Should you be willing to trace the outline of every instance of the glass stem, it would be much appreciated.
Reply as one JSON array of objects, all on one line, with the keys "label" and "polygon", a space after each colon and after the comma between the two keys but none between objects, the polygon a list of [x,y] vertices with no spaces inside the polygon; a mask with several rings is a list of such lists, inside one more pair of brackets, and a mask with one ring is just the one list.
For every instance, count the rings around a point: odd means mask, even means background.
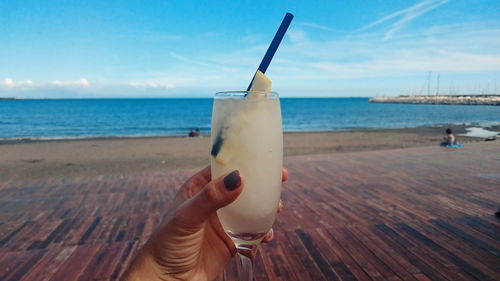
[{"label": "glass stem", "polygon": [[237,260],[238,266],[238,272],[239,280],[242,281],[253,281],[253,258],[255,257],[249,257],[243,254],[239,253],[237,255],[238,262]]},{"label": "glass stem", "polygon": [[258,244],[243,245],[239,244],[237,247],[238,252],[235,256],[230,264],[226,268],[223,273],[222,280],[225,281],[254,281],[254,259],[256,255],[258,248]]}]

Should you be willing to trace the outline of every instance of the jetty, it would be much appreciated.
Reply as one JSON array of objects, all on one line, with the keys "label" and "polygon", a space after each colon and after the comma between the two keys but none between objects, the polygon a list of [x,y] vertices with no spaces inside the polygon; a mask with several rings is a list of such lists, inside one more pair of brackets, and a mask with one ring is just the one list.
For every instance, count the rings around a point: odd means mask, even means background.
[{"label": "jetty", "polygon": [[382,103],[392,103],[415,104],[432,104],[455,105],[493,105],[500,106],[500,95],[401,95],[397,97],[373,97],[369,99],[369,102]]}]

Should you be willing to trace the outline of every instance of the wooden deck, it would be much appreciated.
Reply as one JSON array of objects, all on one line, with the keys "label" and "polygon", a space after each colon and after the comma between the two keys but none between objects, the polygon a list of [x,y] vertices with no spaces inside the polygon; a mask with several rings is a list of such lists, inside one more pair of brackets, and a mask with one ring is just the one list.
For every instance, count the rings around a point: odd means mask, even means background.
[{"label": "wooden deck", "polygon": [[[500,280],[500,219],[492,215],[500,208],[500,142],[471,144],[461,149],[425,148],[370,152],[291,157],[285,160],[291,176],[282,193],[285,208],[275,225],[276,239],[271,244],[263,246],[257,260],[257,280],[458,280]],[[169,205],[176,189],[194,170],[121,176],[107,176],[34,182],[0,182],[0,280],[65,280],[118,280],[133,255],[148,237]]]}]

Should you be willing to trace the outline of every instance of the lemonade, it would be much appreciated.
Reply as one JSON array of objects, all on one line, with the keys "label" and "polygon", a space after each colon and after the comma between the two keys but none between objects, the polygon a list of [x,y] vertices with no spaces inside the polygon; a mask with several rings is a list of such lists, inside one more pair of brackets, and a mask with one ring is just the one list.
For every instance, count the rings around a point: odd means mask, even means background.
[{"label": "lemonade", "polygon": [[223,226],[230,236],[246,240],[260,240],[271,227],[275,218],[281,190],[281,181],[283,150],[282,126],[280,106],[278,95],[274,93],[255,93],[245,96],[245,92],[236,93],[219,93],[214,100],[212,123],[213,136],[212,141],[212,179],[238,169],[244,177],[245,185],[243,192],[233,203],[219,210],[218,215]]}]

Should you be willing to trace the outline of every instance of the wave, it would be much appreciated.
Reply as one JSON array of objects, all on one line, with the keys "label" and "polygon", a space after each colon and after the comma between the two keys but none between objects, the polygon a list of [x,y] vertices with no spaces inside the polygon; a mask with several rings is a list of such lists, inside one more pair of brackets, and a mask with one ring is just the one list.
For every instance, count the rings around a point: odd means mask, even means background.
[{"label": "wave", "polygon": [[190,132],[188,131],[194,129],[198,128],[202,131],[210,131],[210,127],[189,126],[191,127],[150,127],[144,126],[146,127],[119,127],[115,129],[126,130],[149,131],[166,131],[185,132],[183,131]]},{"label": "wave", "polygon": [[11,143],[36,142],[41,141],[53,141],[76,140],[83,140],[106,139],[119,139],[142,138],[169,137],[182,137],[187,136],[187,133],[182,134],[180,133],[178,134],[142,134],[120,135],[99,135],[77,136],[46,136],[42,137],[38,136],[14,137],[0,137],[0,144]]}]

